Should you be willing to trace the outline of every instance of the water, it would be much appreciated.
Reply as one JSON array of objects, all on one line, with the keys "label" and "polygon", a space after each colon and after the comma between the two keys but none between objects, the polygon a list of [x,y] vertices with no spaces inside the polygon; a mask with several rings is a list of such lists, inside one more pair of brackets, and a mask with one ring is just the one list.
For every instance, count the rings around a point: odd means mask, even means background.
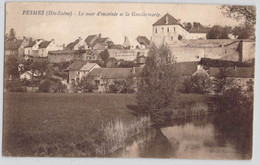
[{"label": "water", "polygon": [[141,157],[164,158],[185,158],[208,159],[251,159],[251,154],[252,134],[251,121],[248,123],[238,123],[234,124],[234,120],[230,120],[227,116],[210,115],[212,116],[195,117],[183,120],[176,120],[166,126],[159,129],[152,129],[143,136],[137,138],[129,143],[127,147],[116,152],[111,155],[113,157]]}]

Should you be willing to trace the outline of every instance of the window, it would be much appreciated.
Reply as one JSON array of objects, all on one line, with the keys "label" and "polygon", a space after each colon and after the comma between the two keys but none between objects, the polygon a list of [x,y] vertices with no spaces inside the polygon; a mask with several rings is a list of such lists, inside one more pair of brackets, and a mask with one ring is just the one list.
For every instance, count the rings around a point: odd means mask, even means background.
[{"label": "window", "polygon": [[100,85],[100,80],[95,80],[95,84],[98,85]]},{"label": "window", "polygon": [[173,40],[173,36],[171,36],[171,40]]},{"label": "window", "polygon": [[162,26],[162,31],[164,31],[164,28]]},{"label": "window", "polygon": [[169,26],[167,29],[167,32],[169,32]]},{"label": "window", "polygon": [[155,28],[155,33],[157,33],[157,28]]},{"label": "window", "polygon": [[174,26],[174,31],[175,33],[176,29]]}]

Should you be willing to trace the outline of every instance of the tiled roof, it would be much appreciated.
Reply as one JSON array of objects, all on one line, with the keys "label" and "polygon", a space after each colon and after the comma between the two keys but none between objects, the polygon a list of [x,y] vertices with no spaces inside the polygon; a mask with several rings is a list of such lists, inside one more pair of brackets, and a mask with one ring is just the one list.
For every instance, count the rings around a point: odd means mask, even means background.
[{"label": "tiled roof", "polygon": [[168,14],[166,14],[156,22],[152,25],[154,26],[155,25],[179,25],[178,21],[171,15],[167,13]]},{"label": "tiled roof", "polygon": [[52,41],[45,41],[39,44],[39,48],[47,48],[48,46],[51,42]]},{"label": "tiled roof", "polygon": [[90,71],[95,65],[98,65],[95,63],[87,63],[84,65],[83,66],[80,70],[86,71]]},{"label": "tiled roof", "polygon": [[150,42],[146,36],[139,36],[138,35],[137,40],[139,43],[139,44],[147,46],[150,45]]},{"label": "tiled roof", "polygon": [[25,48],[28,47],[33,47],[36,43],[36,41],[38,41],[37,42],[41,40],[42,39],[36,39],[38,40],[34,40],[34,41],[28,44]]},{"label": "tiled roof", "polygon": [[75,61],[69,66],[69,70],[79,70],[87,63],[84,61]]},{"label": "tiled roof", "polygon": [[115,45],[113,45],[109,46],[109,49],[124,49],[123,45],[117,44]]},{"label": "tiled roof", "polygon": [[79,43],[79,39],[75,40],[75,41],[68,44],[65,48],[66,49],[73,49],[75,45],[77,45]]},{"label": "tiled roof", "polygon": [[98,35],[89,35],[85,40],[86,44],[89,45],[91,44],[91,42],[93,39],[98,37]]},{"label": "tiled roof", "polygon": [[249,63],[236,61],[231,61],[218,59],[202,58],[201,59],[200,64],[208,67],[235,67],[233,66],[240,67],[253,67],[254,65],[253,63]]},{"label": "tiled roof", "polygon": [[[252,67],[229,67],[227,68],[228,70],[228,77],[245,78],[254,78],[254,68]],[[209,75],[213,77],[215,77],[219,72],[219,68],[217,67],[210,67],[209,70]]]},{"label": "tiled roof", "polygon": [[16,40],[14,41],[6,41],[5,44],[5,50],[18,50],[18,49],[22,43],[24,41],[22,40]]},{"label": "tiled roof", "polygon": [[89,74],[90,76],[99,77],[102,79],[125,79],[130,77],[133,76],[133,69],[131,68],[96,68],[92,70]]}]

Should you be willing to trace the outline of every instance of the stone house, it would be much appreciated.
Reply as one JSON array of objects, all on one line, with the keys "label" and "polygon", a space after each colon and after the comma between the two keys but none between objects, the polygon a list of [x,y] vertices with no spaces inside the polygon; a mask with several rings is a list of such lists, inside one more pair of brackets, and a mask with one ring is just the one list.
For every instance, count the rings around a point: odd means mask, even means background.
[{"label": "stone house", "polygon": [[27,56],[35,57],[39,56],[39,45],[45,40],[41,39],[37,39],[35,40],[27,45],[27,46],[24,47],[24,55]]},{"label": "stone house", "polygon": [[88,75],[92,70],[96,68],[100,68],[100,66],[99,65],[95,63],[91,63],[83,61],[74,61],[69,67],[69,82],[70,84],[75,82],[79,82],[82,78],[83,77]]},{"label": "stone house", "polygon": [[137,89],[138,77],[140,77],[140,75],[142,68],[138,67],[134,67],[132,68],[96,68],[92,70],[89,74],[93,79],[93,81],[98,88],[96,92],[108,92],[110,91],[110,87],[111,85],[115,85],[117,82],[122,81],[132,80],[133,82],[133,87],[135,90]]},{"label": "stone house", "polygon": [[153,24],[152,35],[152,41],[155,45],[159,45],[164,44],[169,42],[174,41],[181,39],[185,39],[188,38],[189,33],[183,26],[180,22],[180,20],[175,19],[173,16],[167,13],[168,14],[166,14],[156,22]]},{"label": "stone house", "polygon": [[5,54],[6,56],[10,55],[14,55],[23,56],[24,54],[24,47],[26,47],[29,43],[29,41],[24,38],[25,39],[16,39],[13,41],[5,41]]},{"label": "stone house", "polygon": [[84,40],[80,37],[74,41],[69,43],[64,49],[65,50],[75,50],[86,49],[87,46]]},{"label": "stone house", "polygon": [[89,35],[85,40],[85,44],[87,45],[87,49],[102,50],[103,50],[107,49],[110,45],[114,45],[113,43],[108,37],[102,38],[101,34],[97,35]]},{"label": "stone house", "polygon": [[61,50],[63,49],[63,47],[56,44],[55,45],[55,41],[53,39],[50,41],[43,41],[43,42],[39,44],[39,57],[46,57],[48,56],[48,52],[50,51]]}]

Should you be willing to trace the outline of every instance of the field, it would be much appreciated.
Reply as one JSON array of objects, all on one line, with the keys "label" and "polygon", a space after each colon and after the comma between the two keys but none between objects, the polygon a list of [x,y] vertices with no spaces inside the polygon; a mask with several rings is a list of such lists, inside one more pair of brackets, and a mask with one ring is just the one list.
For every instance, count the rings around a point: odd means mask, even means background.
[{"label": "field", "polygon": [[[81,147],[84,140],[91,136],[99,137],[96,134],[98,130],[109,122],[118,119],[128,122],[134,119],[136,114],[132,107],[136,107],[136,100],[134,94],[63,94],[19,93],[4,93],[4,108],[3,155],[8,156],[47,156],[41,154],[47,152],[49,157],[58,150],[60,150],[61,156],[70,156],[85,155],[83,154],[74,152],[75,147]],[[193,95],[181,94],[180,101],[188,101],[205,100],[205,96],[199,95]],[[50,148],[46,149],[46,145],[53,146]],[[68,155],[72,153],[76,155]],[[54,154],[53,156],[58,156]]]}]

